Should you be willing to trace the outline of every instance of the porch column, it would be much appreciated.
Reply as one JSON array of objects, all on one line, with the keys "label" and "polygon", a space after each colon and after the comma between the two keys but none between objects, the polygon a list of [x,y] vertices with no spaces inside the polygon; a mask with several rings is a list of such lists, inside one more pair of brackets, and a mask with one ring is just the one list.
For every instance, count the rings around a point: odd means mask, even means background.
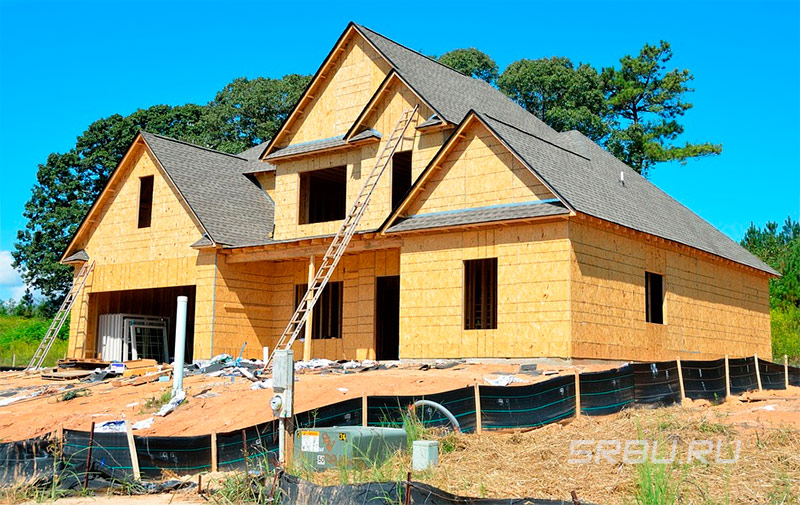
[{"label": "porch column", "polygon": [[[313,321],[313,310],[309,311],[305,325],[305,335],[303,351],[303,361],[309,361],[311,358],[311,345]],[[308,276],[308,284],[310,287],[313,283],[315,275],[315,259],[312,254],[309,259]]]}]

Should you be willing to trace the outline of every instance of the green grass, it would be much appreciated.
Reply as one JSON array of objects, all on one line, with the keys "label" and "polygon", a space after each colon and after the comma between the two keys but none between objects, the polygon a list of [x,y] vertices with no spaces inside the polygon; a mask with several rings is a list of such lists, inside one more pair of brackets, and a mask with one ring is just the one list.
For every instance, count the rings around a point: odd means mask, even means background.
[{"label": "green grass", "polygon": [[[16,355],[16,366],[26,366],[48,330],[51,320],[43,318],[27,318],[19,316],[0,315],[0,365],[9,366],[13,364]],[[54,366],[59,358],[63,358],[67,350],[68,342],[69,320],[66,321],[43,364],[45,366]]]}]

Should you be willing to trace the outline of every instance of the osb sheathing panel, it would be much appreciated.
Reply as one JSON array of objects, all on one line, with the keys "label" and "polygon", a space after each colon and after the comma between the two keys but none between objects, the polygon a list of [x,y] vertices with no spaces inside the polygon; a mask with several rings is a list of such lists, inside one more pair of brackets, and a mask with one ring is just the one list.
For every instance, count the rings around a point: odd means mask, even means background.
[{"label": "osb sheathing panel", "polygon": [[[770,355],[770,323],[767,278],[673,248],[662,242],[648,241],[619,230],[602,228],[583,220],[572,219],[569,225],[569,233],[573,249],[571,269],[572,285],[571,293],[573,355],[582,358],[632,359],[648,361],[681,357],[688,359],[705,359],[723,356]],[[646,323],[645,270],[665,275],[665,325]]]},{"label": "osb sheathing panel", "polygon": [[[400,357],[405,358],[508,357],[570,356],[569,289],[570,248],[568,243],[566,221],[537,224],[526,224],[476,231],[405,236],[400,260],[401,266]],[[497,330],[464,330],[464,271],[463,262],[467,260],[494,257],[498,260],[498,287]]]},{"label": "osb sheathing panel", "polygon": [[[275,218],[275,239],[284,239],[330,235],[337,232],[343,221],[335,221],[307,224],[299,224],[300,173],[341,166],[347,166],[347,180],[346,203],[348,210],[353,203],[402,113],[408,108],[418,103],[418,97],[399,82],[386,91],[385,97],[377,103],[373,112],[364,123],[364,127],[377,129],[384,137],[381,141],[346,150],[304,157],[277,163],[274,197],[276,205]],[[441,132],[421,134],[413,128],[433,112],[423,106],[416,115],[397,151],[412,150],[412,176],[420,174],[444,141]],[[390,164],[379,181],[357,230],[373,230],[379,227],[391,211],[392,168]]]},{"label": "osb sheathing panel", "polygon": [[[214,340],[214,353],[238,354],[243,343],[248,342],[243,355],[250,357],[260,357],[264,346],[273,348],[294,311],[295,285],[308,283],[308,259],[278,262],[263,262],[228,264],[220,257],[217,283]],[[375,357],[374,344],[375,277],[399,274],[399,249],[389,249],[344,255],[332,277],[330,282],[343,281],[343,300],[342,339],[312,340],[312,355],[316,358],[341,359],[366,359]],[[296,354],[302,357],[302,342],[296,341],[294,348]],[[318,256],[316,264],[322,260]]]},{"label": "osb sheathing panel", "polygon": [[463,131],[464,138],[460,139],[437,168],[435,168],[425,183],[425,191],[418,193],[416,200],[408,208],[407,214],[411,215],[503,204],[527,202],[555,198],[553,194],[492,135],[486,127],[476,120]]},{"label": "osb sheathing panel", "polygon": [[334,137],[346,132],[390,70],[389,64],[356,32],[344,43],[343,50],[338,53],[311,91],[313,98],[302,107],[303,114],[294,119],[277,147]]},{"label": "osb sheathing panel", "polygon": [[[79,244],[95,262],[95,266],[71,312],[69,354],[76,357],[91,356],[96,350],[94,333],[97,315],[90,305],[90,293],[97,292],[191,285],[197,284],[199,273],[204,267],[198,251],[189,247],[203,234],[177,194],[144,148],[137,145],[121,171],[119,179],[108,191],[109,197],[94,214],[96,221],[87,231],[83,245]],[[150,175],[154,176],[151,227],[138,229],[139,178]]]}]

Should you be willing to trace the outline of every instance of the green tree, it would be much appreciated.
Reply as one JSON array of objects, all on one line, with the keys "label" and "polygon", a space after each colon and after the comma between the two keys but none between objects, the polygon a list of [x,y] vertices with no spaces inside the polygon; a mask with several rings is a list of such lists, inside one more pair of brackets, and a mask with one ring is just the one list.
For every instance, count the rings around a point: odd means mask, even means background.
[{"label": "green tree", "polygon": [[721,144],[706,143],[677,145],[675,141],[685,128],[676,120],[694,105],[685,100],[685,94],[694,90],[687,85],[694,78],[687,69],[666,71],[666,66],[673,54],[669,44],[662,40],[658,46],[646,44],[636,57],[627,55],[620,59],[620,68],[609,67],[602,70],[601,77],[606,97],[611,133],[606,142],[607,149],[618,158],[642,174],[646,174],[657,162],[676,161],[684,162],[690,158],[719,154],[722,150]]},{"label": "green tree", "polygon": [[533,60],[524,59],[514,62],[506,68],[498,80],[499,89],[518,103],[524,108],[558,131],[578,130],[593,140],[598,141],[607,135],[608,129],[603,118],[605,107],[602,83],[596,70],[588,64],[581,64],[576,67],[570,59],[561,57],[552,57]]},{"label": "green tree", "polygon": [[236,153],[268,140],[275,134],[300,97],[310,80],[310,75],[289,74],[280,79],[260,78],[252,79],[238,78],[224,87],[208,105],[202,124],[203,134],[202,142],[206,145],[222,151]]},{"label": "green tree", "polygon": [[464,49],[454,49],[436,58],[439,62],[464,74],[475,78],[483,80],[490,84],[494,84],[498,77],[498,66],[494,60],[485,53],[475,48],[468,48]]}]

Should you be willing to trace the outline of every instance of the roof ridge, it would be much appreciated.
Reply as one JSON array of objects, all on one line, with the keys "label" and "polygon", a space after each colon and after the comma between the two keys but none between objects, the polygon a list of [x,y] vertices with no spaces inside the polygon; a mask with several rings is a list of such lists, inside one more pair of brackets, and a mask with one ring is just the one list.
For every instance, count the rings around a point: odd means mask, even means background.
[{"label": "roof ridge", "polygon": [[[359,28],[367,30],[378,36],[391,42],[400,47],[418,55],[439,65],[461,76],[481,82],[490,86],[491,88],[491,85],[482,80],[463,73],[428,56],[416,50],[412,49],[407,46],[381,34],[363,25],[356,23],[352,23]],[[396,69],[397,67],[393,62],[392,64]]]},{"label": "roof ridge", "polygon": [[169,141],[186,145],[195,148],[200,149],[214,153],[223,155],[235,158],[244,161],[251,161],[247,159],[237,155],[220,151],[210,148],[191,143],[186,141],[163,135],[149,132],[141,129],[140,133],[149,135],[163,139]]},{"label": "roof ridge", "polygon": [[505,121],[497,118],[487,113],[483,113],[476,111],[477,114],[485,116],[508,127],[546,143],[558,148],[568,153],[572,154],[588,161],[592,159],[574,151],[556,143],[551,140],[542,137]]}]

